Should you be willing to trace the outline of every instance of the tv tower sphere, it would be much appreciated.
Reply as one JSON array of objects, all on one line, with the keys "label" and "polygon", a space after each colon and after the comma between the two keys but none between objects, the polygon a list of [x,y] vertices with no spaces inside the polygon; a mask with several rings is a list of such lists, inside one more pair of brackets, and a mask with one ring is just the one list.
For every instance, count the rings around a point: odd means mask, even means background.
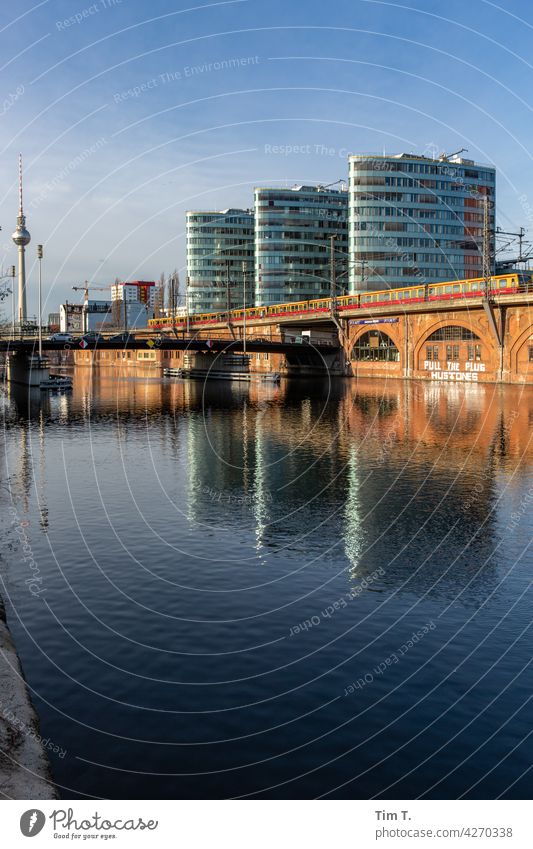
[{"label": "tv tower sphere", "polygon": [[25,220],[17,224],[17,229],[13,232],[12,237],[13,242],[18,246],[25,246],[29,244],[31,240],[31,236],[29,232],[25,226]]}]

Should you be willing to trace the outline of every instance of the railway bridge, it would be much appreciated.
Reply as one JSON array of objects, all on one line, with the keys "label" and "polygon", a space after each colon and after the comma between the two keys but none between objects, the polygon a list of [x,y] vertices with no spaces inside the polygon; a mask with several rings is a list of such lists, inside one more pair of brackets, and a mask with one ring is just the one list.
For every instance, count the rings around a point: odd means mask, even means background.
[{"label": "railway bridge", "polygon": [[[486,296],[480,292],[441,300],[386,303],[346,303],[347,299],[325,300],[315,309],[296,309],[290,303],[276,314],[250,317],[219,314],[206,320],[202,316],[174,322],[167,319],[158,320],[159,326],[135,332],[126,343],[104,337],[97,342],[68,345],[50,341],[43,342],[45,351],[70,349],[74,362],[79,366],[148,367],[180,367],[187,352],[200,351],[218,358],[228,351],[242,351],[245,346],[252,359],[251,369],[261,373],[275,371],[288,376],[335,375],[359,377],[437,380],[443,382],[533,383],[533,288],[527,286],[522,290]],[[35,354],[36,339],[27,337],[20,339],[0,338],[0,349],[20,363]]]},{"label": "railway bridge", "polygon": [[[520,291],[501,293],[487,297],[482,293],[431,301],[370,304],[334,304],[328,299],[320,308],[296,310],[289,304],[286,313],[255,318],[232,318],[228,323],[222,315],[215,320],[189,320],[188,332],[198,339],[212,340],[230,335],[235,341],[263,339],[294,344],[299,347],[326,350],[323,343],[338,344],[338,353],[323,365],[330,373],[348,376],[428,379],[451,382],[533,383],[533,288],[529,286]],[[291,373],[290,358],[274,354],[264,368]],[[183,324],[166,324],[161,332],[185,333]],[[297,355],[292,347],[293,363]]]}]

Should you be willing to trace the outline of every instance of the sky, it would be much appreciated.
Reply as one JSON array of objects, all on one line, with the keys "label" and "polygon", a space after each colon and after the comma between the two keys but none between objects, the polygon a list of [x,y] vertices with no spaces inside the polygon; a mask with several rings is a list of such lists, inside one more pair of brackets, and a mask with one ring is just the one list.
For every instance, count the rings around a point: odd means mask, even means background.
[{"label": "sky", "polygon": [[447,0],[413,0],[403,3],[392,0],[269,0],[228,0],[216,3],[171,0],[23,0],[0,5],[2,87],[0,151],[0,243],[4,273],[17,259],[11,239],[17,216],[18,154],[24,155],[24,207],[32,240],[27,250],[29,314],[36,314],[36,244],[43,243],[44,314],[57,311],[60,301],[80,302],[82,293],[71,291],[74,285],[108,286],[116,278],[155,280],[176,268],[185,282],[185,210],[253,206],[253,186],[328,183],[347,178],[347,154],[413,152],[432,156],[467,148],[465,156],[497,167],[497,224],[506,231],[524,226],[533,240],[533,5],[527,0]]}]

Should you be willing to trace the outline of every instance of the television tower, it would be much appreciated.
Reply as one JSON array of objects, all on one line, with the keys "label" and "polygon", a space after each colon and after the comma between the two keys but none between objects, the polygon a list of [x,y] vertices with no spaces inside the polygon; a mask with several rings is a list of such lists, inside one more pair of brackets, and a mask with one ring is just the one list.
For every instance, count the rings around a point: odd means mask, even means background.
[{"label": "television tower", "polygon": [[26,287],[25,260],[25,246],[29,244],[31,238],[30,234],[26,228],[26,220],[23,211],[22,168],[22,155],[19,153],[19,213],[17,219],[17,226],[12,236],[13,241],[18,248],[18,317],[19,325],[23,325],[27,318]]}]

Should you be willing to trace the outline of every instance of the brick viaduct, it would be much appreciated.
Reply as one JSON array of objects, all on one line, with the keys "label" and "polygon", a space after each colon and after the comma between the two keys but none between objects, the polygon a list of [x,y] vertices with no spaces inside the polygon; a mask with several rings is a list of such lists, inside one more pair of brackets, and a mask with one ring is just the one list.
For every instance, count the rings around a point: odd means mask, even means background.
[{"label": "brick viaduct", "polygon": [[[412,378],[452,382],[533,383],[533,293],[495,296],[491,300],[476,298],[353,309],[332,315],[328,312],[248,320],[246,324],[246,339],[262,338],[274,341],[297,339],[303,329],[337,331],[341,347],[326,360],[329,373],[356,377],[393,378]],[[296,346],[293,358],[279,354],[252,354],[254,371],[278,371],[296,374],[317,373],[317,368],[311,369],[305,355],[311,353],[306,345]],[[191,323],[190,333],[201,339],[243,339],[243,321],[232,321],[230,325],[224,322],[208,326]],[[161,348],[150,353],[151,363],[145,351],[137,354],[144,366],[155,365],[181,366],[184,352],[166,351]],[[81,365],[100,359],[97,354],[78,352],[75,361]],[[101,365],[116,364],[104,359]],[[115,357],[102,351],[101,357]],[[182,330],[175,330],[181,338]]]}]

